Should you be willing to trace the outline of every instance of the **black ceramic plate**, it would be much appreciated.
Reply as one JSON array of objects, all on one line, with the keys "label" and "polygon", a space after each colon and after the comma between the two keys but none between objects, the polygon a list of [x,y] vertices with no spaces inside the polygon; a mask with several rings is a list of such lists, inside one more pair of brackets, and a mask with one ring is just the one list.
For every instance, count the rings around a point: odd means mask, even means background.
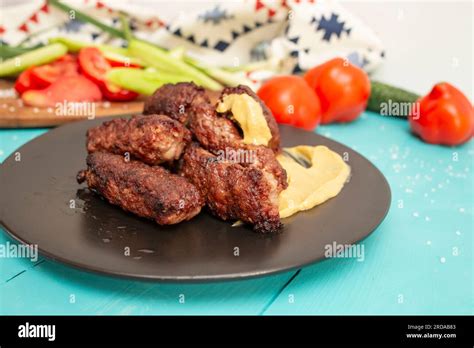
[{"label": "black ceramic plate", "polygon": [[342,155],[347,151],[352,172],[351,179],[338,196],[313,209],[283,220],[284,228],[281,233],[270,237],[258,235],[245,226],[234,227],[213,217],[205,211],[190,221],[169,227],[162,227],[152,222],[127,213],[103,200],[75,182],[76,173],[85,167],[85,134],[87,129],[105,120],[101,119],[70,124],[55,129],[29,142],[16,151],[21,155],[20,161],[15,161],[15,153],[2,164],[0,205],[2,222],[5,228],[15,239],[28,244],[37,244],[40,252],[47,257],[87,270],[113,275],[165,281],[201,281],[243,278],[273,273],[300,267],[324,258],[324,245],[334,243],[351,244],[361,240],[372,232],[384,218],[390,205],[390,189],[384,176],[366,159],[346,146],[316,134],[289,127],[281,127],[282,146],[309,145],[325,145]]}]

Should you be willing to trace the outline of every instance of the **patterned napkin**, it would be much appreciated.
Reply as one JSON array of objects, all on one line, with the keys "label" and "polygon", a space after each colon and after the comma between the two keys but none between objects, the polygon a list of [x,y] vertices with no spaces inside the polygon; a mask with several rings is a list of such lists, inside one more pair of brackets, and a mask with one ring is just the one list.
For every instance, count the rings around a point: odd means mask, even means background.
[{"label": "patterned napkin", "polygon": [[[131,28],[136,36],[156,43],[165,48],[185,47],[189,55],[211,66],[240,66],[253,61],[265,60],[269,62],[250,77],[258,81],[274,73],[296,73],[310,68],[326,60],[336,56],[346,57],[352,63],[370,72],[380,64],[384,57],[382,44],[373,31],[336,1],[324,0],[270,0],[214,1],[200,2],[199,10],[187,12],[187,8],[196,3],[183,1],[117,1],[77,0],[64,2],[111,26],[120,29],[119,12],[125,12],[130,18]],[[114,42],[119,45],[126,44],[120,39],[113,38],[96,27],[77,20],[73,13],[69,14],[60,11],[41,0],[35,0],[24,4],[1,8],[0,37],[3,42],[10,45],[43,43],[48,37],[63,36],[99,43]],[[172,5],[177,11],[168,10]]]}]

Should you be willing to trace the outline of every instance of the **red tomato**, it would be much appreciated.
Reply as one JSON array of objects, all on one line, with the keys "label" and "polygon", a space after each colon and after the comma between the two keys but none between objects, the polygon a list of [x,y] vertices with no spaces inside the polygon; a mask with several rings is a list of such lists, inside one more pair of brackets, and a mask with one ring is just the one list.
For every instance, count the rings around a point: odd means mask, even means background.
[{"label": "red tomato", "polygon": [[57,59],[56,62],[71,63],[77,63],[77,57],[71,54],[65,54],[65,55]]},{"label": "red tomato", "polygon": [[67,54],[59,59],[52,63],[36,67],[32,70],[31,77],[33,84],[40,88],[46,88],[54,82],[61,77],[68,76],[73,76],[78,75],[78,66],[77,61],[75,57]]},{"label": "red tomato", "polygon": [[308,71],[304,77],[307,82],[316,93],[321,101],[322,115],[322,123],[325,124],[335,122],[347,122],[352,121],[358,117],[365,109],[370,95],[370,81],[366,73],[361,69],[353,65],[341,58],[335,58]]},{"label": "red tomato", "polygon": [[91,81],[83,76],[79,75],[71,76],[61,77],[48,87],[46,89],[38,90],[30,90],[23,93],[22,100],[28,105],[40,107],[54,107],[57,103],[61,103],[65,101],[72,102],[92,102],[101,100],[102,96],[100,89]]},{"label": "red tomato", "polygon": [[82,73],[88,78],[97,84],[100,88],[105,98],[111,101],[129,101],[135,99],[138,95],[137,93],[123,89],[111,83],[106,81],[106,74],[112,67],[108,60],[107,60],[99,49],[95,47],[87,47],[81,49],[79,53],[79,63]]},{"label": "red tomato", "polygon": [[101,87],[101,90],[105,99],[109,100],[110,101],[129,101],[133,100],[137,98],[139,94],[135,92],[123,89],[109,82],[104,82]]},{"label": "red tomato", "polygon": [[106,59],[111,66],[114,67],[125,67],[138,68],[142,67],[140,65],[132,63],[128,63],[124,61],[120,60],[117,60],[106,57]]},{"label": "red tomato", "polygon": [[296,76],[280,76],[271,79],[265,82],[258,91],[258,95],[270,109],[278,123],[287,124],[309,130],[313,130],[319,124],[321,117],[321,109],[319,99],[303,78]]},{"label": "red tomato", "polygon": [[35,89],[40,88],[33,84],[33,82],[31,78],[31,74],[34,67],[32,67],[22,72],[17,79],[14,86],[15,90],[21,95],[22,94],[26,91],[30,89]]},{"label": "red tomato", "polygon": [[438,83],[433,88],[429,94],[419,99],[419,114],[414,114],[414,110],[408,119],[413,133],[417,134],[427,143],[447,145],[452,146],[461,144],[468,141],[473,136],[474,128],[474,111],[472,105],[464,94],[456,88],[448,83]]},{"label": "red tomato", "polygon": [[80,50],[78,59],[80,68],[82,73],[88,78],[97,84],[101,84],[105,79],[106,72],[111,69],[111,65],[109,63],[105,58],[99,49],[95,47],[85,47]]}]

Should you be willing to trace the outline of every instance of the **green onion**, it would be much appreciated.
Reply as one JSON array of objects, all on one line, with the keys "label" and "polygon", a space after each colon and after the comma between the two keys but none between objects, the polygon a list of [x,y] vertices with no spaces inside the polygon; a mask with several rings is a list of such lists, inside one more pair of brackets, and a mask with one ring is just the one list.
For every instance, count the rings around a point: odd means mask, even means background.
[{"label": "green onion", "polygon": [[120,13],[120,18],[122,29],[123,34],[126,40],[129,41],[133,38],[133,35],[130,29],[130,25],[129,22],[124,13]]},{"label": "green onion", "polygon": [[11,46],[0,43],[0,58],[2,61],[28,52],[43,46],[43,45],[39,44],[35,46],[31,47],[15,46]]},{"label": "green onion", "polygon": [[92,24],[104,31],[116,37],[125,38],[124,33],[119,30],[105,24],[78,10],[71,7],[57,0],[48,0],[49,4],[65,12],[70,13],[74,13],[75,19]]}]

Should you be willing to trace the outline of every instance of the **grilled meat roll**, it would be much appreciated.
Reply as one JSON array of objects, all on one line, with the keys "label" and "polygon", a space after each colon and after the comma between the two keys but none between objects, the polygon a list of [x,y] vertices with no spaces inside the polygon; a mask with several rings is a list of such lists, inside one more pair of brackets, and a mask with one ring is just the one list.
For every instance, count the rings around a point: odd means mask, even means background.
[{"label": "grilled meat roll", "polygon": [[166,84],[156,90],[153,95],[148,98],[145,103],[143,113],[144,115],[155,114],[164,114],[186,125],[191,115],[197,111],[199,105],[210,104],[209,98],[206,94],[205,88],[199,87],[192,82],[181,82],[176,84]]},{"label": "grilled meat roll", "polygon": [[[164,114],[184,124],[188,125],[201,144],[212,151],[212,148],[222,148],[228,146],[234,146],[237,142],[242,141],[242,135],[237,124],[227,115],[221,115],[216,113],[216,105],[211,100],[205,89],[196,85],[192,82],[184,82],[175,84],[166,84],[156,90],[154,94],[147,99],[144,107],[143,114]],[[258,102],[262,108],[262,112],[272,135],[268,145],[275,152],[279,152],[280,140],[279,130],[275,120],[271,112],[252,90],[248,86],[239,85],[239,86],[225,88],[220,95],[219,100],[230,94],[246,94]]]},{"label": "grilled meat roll", "polygon": [[124,156],[100,152],[95,152],[88,155],[87,160],[87,169],[79,172],[77,176],[78,184],[86,181],[89,188],[103,197],[109,202],[137,215],[156,221],[159,225],[168,225],[191,219],[200,212],[204,202],[197,188],[183,177],[171,173],[167,170],[158,166],[152,167],[138,161],[125,161]]},{"label": "grilled meat roll", "polygon": [[151,115],[147,116],[140,115],[127,119],[115,119],[108,121],[97,127],[89,129],[87,133],[87,149],[89,153],[98,151],[109,152],[122,155],[128,152],[133,158],[138,159],[150,165],[155,165],[179,159],[185,147],[191,140],[191,133],[180,123],[165,115]]},{"label": "grilled meat roll", "polygon": [[220,158],[207,151],[196,144],[191,144],[185,151],[180,173],[196,186],[207,205],[214,214],[224,220],[241,220],[252,225],[255,231],[262,233],[273,233],[279,230],[282,225],[280,221],[278,206],[278,195],[280,191],[278,182],[273,175],[266,171],[252,166],[244,166],[238,163]]}]

